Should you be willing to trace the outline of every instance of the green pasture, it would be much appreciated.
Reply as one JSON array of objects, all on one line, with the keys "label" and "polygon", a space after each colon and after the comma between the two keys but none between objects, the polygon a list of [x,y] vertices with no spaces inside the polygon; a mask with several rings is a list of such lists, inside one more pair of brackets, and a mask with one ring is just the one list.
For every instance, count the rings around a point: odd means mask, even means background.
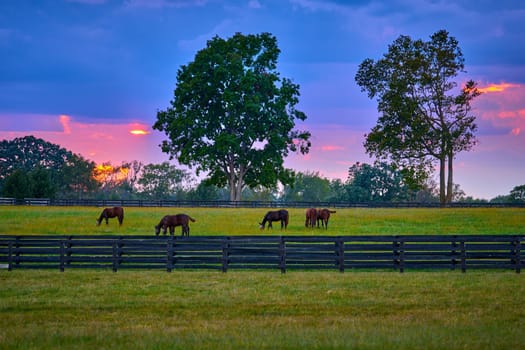
[{"label": "green pasture", "polygon": [[[289,271],[283,275],[278,270],[264,271],[231,270],[226,273],[217,271],[177,270],[171,273],[155,270],[120,270],[115,273],[110,270],[0,270],[0,349],[517,349],[524,348],[523,335],[525,315],[525,277],[512,271],[410,271],[403,273],[392,271]],[[0,234],[153,234],[153,227],[163,215],[184,212],[198,220],[191,224],[191,235],[212,235],[287,234],[291,235],[418,234],[525,234],[525,209],[510,208],[474,209],[338,209],[332,217],[328,231],[304,228],[304,209],[290,209],[290,225],[285,233],[275,224],[273,230],[261,232],[256,225],[268,209],[148,208],[126,208],[124,225],[120,228],[115,218],[108,225],[94,226],[101,208],[85,207],[8,207],[0,207]]]},{"label": "green pasture", "polygon": [[295,271],[286,273],[263,271],[177,271],[171,273],[156,271],[69,270],[63,273],[56,271],[0,271],[0,349],[448,349],[522,349],[525,314],[525,282],[523,274],[504,271],[476,272],[371,272]]},{"label": "green pasture", "polygon": [[[261,231],[258,226],[268,209],[262,208],[145,208],[133,207],[125,208],[124,224],[120,228],[116,219],[110,219],[108,226],[103,222],[98,228],[95,222],[103,208],[89,207],[36,207],[6,206],[0,208],[0,234],[42,234],[61,235],[78,234],[99,235],[103,234],[140,235],[154,234],[154,227],[165,214],[187,213],[197,221],[190,224],[191,235],[251,235],[256,234],[285,235],[363,235],[434,234],[525,234],[525,208],[493,208],[405,209],[367,209],[363,208],[347,209],[336,209],[337,213],[331,215],[328,230],[305,228],[305,209],[290,208],[290,222],[287,231],[280,231],[280,223],[274,223],[273,230]],[[180,235],[180,226],[175,232]]]}]

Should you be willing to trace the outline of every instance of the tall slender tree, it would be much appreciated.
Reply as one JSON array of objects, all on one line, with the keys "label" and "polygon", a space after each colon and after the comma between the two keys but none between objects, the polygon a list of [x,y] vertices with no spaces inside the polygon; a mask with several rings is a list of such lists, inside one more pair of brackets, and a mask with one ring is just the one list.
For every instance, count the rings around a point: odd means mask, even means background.
[{"label": "tall slender tree", "polygon": [[471,113],[471,103],[480,93],[475,82],[470,79],[460,90],[456,80],[459,73],[464,72],[464,57],[456,39],[443,29],[432,35],[429,41],[413,40],[408,36],[401,36],[390,45],[387,53],[379,60],[366,59],[360,64],[355,80],[362,90],[367,92],[369,97],[377,100],[380,114],[376,126],[366,135],[365,148],[369,154],[383,160],[389,160],[397,168],[403,169],[405,176],[417,183],[422,183],[431,172],[435,161],[439,162],[440,201],[443,206],[451,202],[453,195],[453,161],[457,153],[470,150],[477,142],[475,135],[477,128],[474,117]]}]

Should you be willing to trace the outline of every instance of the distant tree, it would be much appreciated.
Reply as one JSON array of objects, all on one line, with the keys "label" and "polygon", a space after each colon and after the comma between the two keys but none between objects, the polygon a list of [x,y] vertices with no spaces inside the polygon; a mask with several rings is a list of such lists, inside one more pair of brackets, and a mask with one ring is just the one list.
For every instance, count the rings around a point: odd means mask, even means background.
[{"label": "distant tree", "polygon": [[523,185],[517,186],[512,189],[509,195],[509,200],[512,202],[518,203],[521,202],[525,202],[525,184]]},{"label": "distant tree", "polygon": [[346,190],[346,184],[340,179],[335,179],[330,181],[329,187],[330,189],[330,193],[327,199],[327,201],[332,202],[343,202],[348,201],[348,198]]},{"label": "distant tree", "polygon": [[255,188],[245,188],[242,195],[243,199],[247,201],[271,201],[275,200],[277,196],[275,190],[265,187],[259,186]]},{"label": "distant tree", "polygon": [[23,169],[16,169],[6,178],[4,184],[2,188],[2,195],[5,197],[20,199],[27,198],[31,198],[33,193],[33,185],[31,177],[27,171]]},{"label": "distant tree", "polygon": [[294,130],[296,120],[305,121],[306,115],[295,107],[299,101],[299,86],[288,79],[280,77],[276,69],[279,52],[276,38],[268,33],[256,35],[243,35],[238,33],[226,40],[216,36],[207,42],[207,46],[196,54],[194,61],[181,67],[177,74],[177,83],[170,109],[157,112],[157,120],[153,128],[166,133],[169,139],[162,142],[162,151],[176,157],[181,164],[196,168],[197,176],[201,172],[208,172],[208,183],[221,187],[228,186],[231,201],[241,200],[241,193],[246,186],[253,188],[258,186],[276,187],[278,181],[287,185],[293,181],[293,172],[282,165],[289,151],[307,153],[310,146],[310,132]]},{"label": "distant tree", "polygon": [[32,190],[31,197],[36,198],[54,198],[56,194],[57,189],[55,185],[52,180],[51,170],[38,167],[29,173],[31,179],[32,185]]},{"label": "distant tree", "polygon": [[80,199],[92,196],[99,188],[99,184],[93,176],[95,168],[95,163],[85,159],[81,156],[76,154],[73,154],[64,165],[59,172],[60,181],[57,182],[58,192],[61,198],[75,198]]},{"label": "distant tree", "polygon": [[203,201],[229,200],[229,192],[224,188],[220,188],[214,185],[210,185],[205,181],[201,181],[197,186],[187,191],[186,196],[187,200]]},{"label": "distant tree", "polygon": [[458,152],[470,150],[476,143],[475,133],[477,129],[475,118],[471,113],[471,103],[480,93],[475,82],[471,80],[456,94],[457,86],[455,79],[459,73],[464,71],[464,59],[457,40],[443,29],[431,35],[430,41],[413,40],[408,36],[401,36],[390,45],[387,53],[379,60],[366,59],[360,64],[355,79],[362,90],[368,92],[369,98],[377,98],[378,110],[381,114],[376,125],[366,137],[365,146],[367,153],[383,160],[389,160],[398,168],[403,170],[406,178],[412,179],[415,184],[421,183],[433,170],[433,163],[438,160],[439,164],[440,203],[444,205],[451,202],[453,197],[453,160]]},{"label": "distant tree", "polygon": [[0,143],[0,184],[5,182],[11,175],[18,171],[34,177],[36,182],[36,189],[32,196],[42,196],[51,197],[56,196],[65,197],[81,188],[93,190],[96,184],[91,177],[94,164],[71,152],[59,146],[33,136],[26,136],[9,141],[4,139]]},{"label": "distant tree", "polygon": [[148,164],[143,167],[141,175],[137,183],[141,189],[141,194],[147,198],[158,199],[166,199],[175,198],[185,190],[184,186],[186,182],[190,180],[190,176],[186,171],[179,169],[167,162],[164,162],[160,164]]},{"label": "distant tree", "polygon": [[498,195],[490,200],[490,203],[510,203],[512,199],[511,199],[510,195]]},{"label": "distant tree", "polygon": [[320,176],[318,172],[310,172],[302,173],[300,172],[296,174],[293,185],[288,185],[284,187],[282,198],[285,201],[298,201],[315,202],[326,201],[330,194],[330,181],[327,179]]},{"label": "distant tree", "polygon": [[348,200],[352,202],[374,202],[378,201],[383,202],[396,202],[409,200],[410,194],[410,190],[404,181],[404,178],[400,172],[396,170],[386,163],[380,162],[373,165],[357,162],[349,168],[349,174],[346,188]]}]

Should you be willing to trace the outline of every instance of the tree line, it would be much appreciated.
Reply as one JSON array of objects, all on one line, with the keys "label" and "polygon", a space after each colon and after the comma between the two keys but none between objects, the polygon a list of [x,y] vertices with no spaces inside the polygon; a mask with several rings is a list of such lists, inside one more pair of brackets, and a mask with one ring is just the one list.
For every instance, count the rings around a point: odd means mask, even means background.
[{"label": "tree line", "polygon": [[[19,198],[88,199],[198,200],[230,200],[230,191],[226,186],[220,187],[206,180],[196,180],[190,173],[167,162],[156,164],[144,164],[138,161],[124,162],[118,166],[107,163],[99,165],[59,146],[33,136],[28,136],[0,142],[0,195],[4,197]],[[346,202],[359,203],[382,202],[418,202],[422,203],[439,202],[438,186],[429,180],[423,188],[415,188],[405,180],[401,172],[385,162],[379,162],[374,164],[356,163],[349,167],[348,176],[345,182],[339,179],[331,180],[324,177],[317,172],[293,173],[293,184],[270,187],[245,188],[241,194],[242,200],[297,202]],[[503,202],[525,202],[525,185],[515,187],[508,195],[498,196],[494,201]],[[455,186],[453,201],[477,202],[484,201],[466,196],[459,186]]]}]

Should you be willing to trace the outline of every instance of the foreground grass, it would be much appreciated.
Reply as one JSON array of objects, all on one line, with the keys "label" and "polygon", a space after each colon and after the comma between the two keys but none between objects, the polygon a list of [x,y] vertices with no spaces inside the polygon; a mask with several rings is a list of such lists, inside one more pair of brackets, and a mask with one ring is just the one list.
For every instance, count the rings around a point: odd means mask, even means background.
[{"label": "foreground grass", "polygon": [[[255,209],[249,208],[234,209],[224,208],[125,208],[125,217],[123,226],[119,227],[116,219],[110,219],[110,224],[96,227],[95,222],[101,212],[101,208],[89,207],[24,207],[6,206],[0,208],[0,234],[100,234],[145,235],[154,234],[153,228],[163,215],[184,212],[195,218],[197,222],[191,224],[191,235],[241,235],[264,234],[311,235],[325,234],[336,235],[357,235],[361,234],[372,235],[382,234],[386,235],[409,234],[525,234],[525,208],[462,208],[440,209],[429,208],[415,209],[339,209],[331,217],[328,231],[304,228],[305,209],[290,209],[290,223],[287,231],[281,231],[279,223],[274,223],[274,230],[259,231],[258,224],[268,209],[262,208]],[[175,232],[180,235],[180,226]]]},{"label": "foreground grass", "polygon": [[239,271],[224,273],[213,271],[179,271],[171,273],[156,271],[68,271],[64,273],[53,271],[0,271],[0,349],[55,349],[64,348],[87,349],[342,349],[522,349],[525,291],[524,276],[511,272],[411,272],[402,274],[391,272],[297,272]]}]

